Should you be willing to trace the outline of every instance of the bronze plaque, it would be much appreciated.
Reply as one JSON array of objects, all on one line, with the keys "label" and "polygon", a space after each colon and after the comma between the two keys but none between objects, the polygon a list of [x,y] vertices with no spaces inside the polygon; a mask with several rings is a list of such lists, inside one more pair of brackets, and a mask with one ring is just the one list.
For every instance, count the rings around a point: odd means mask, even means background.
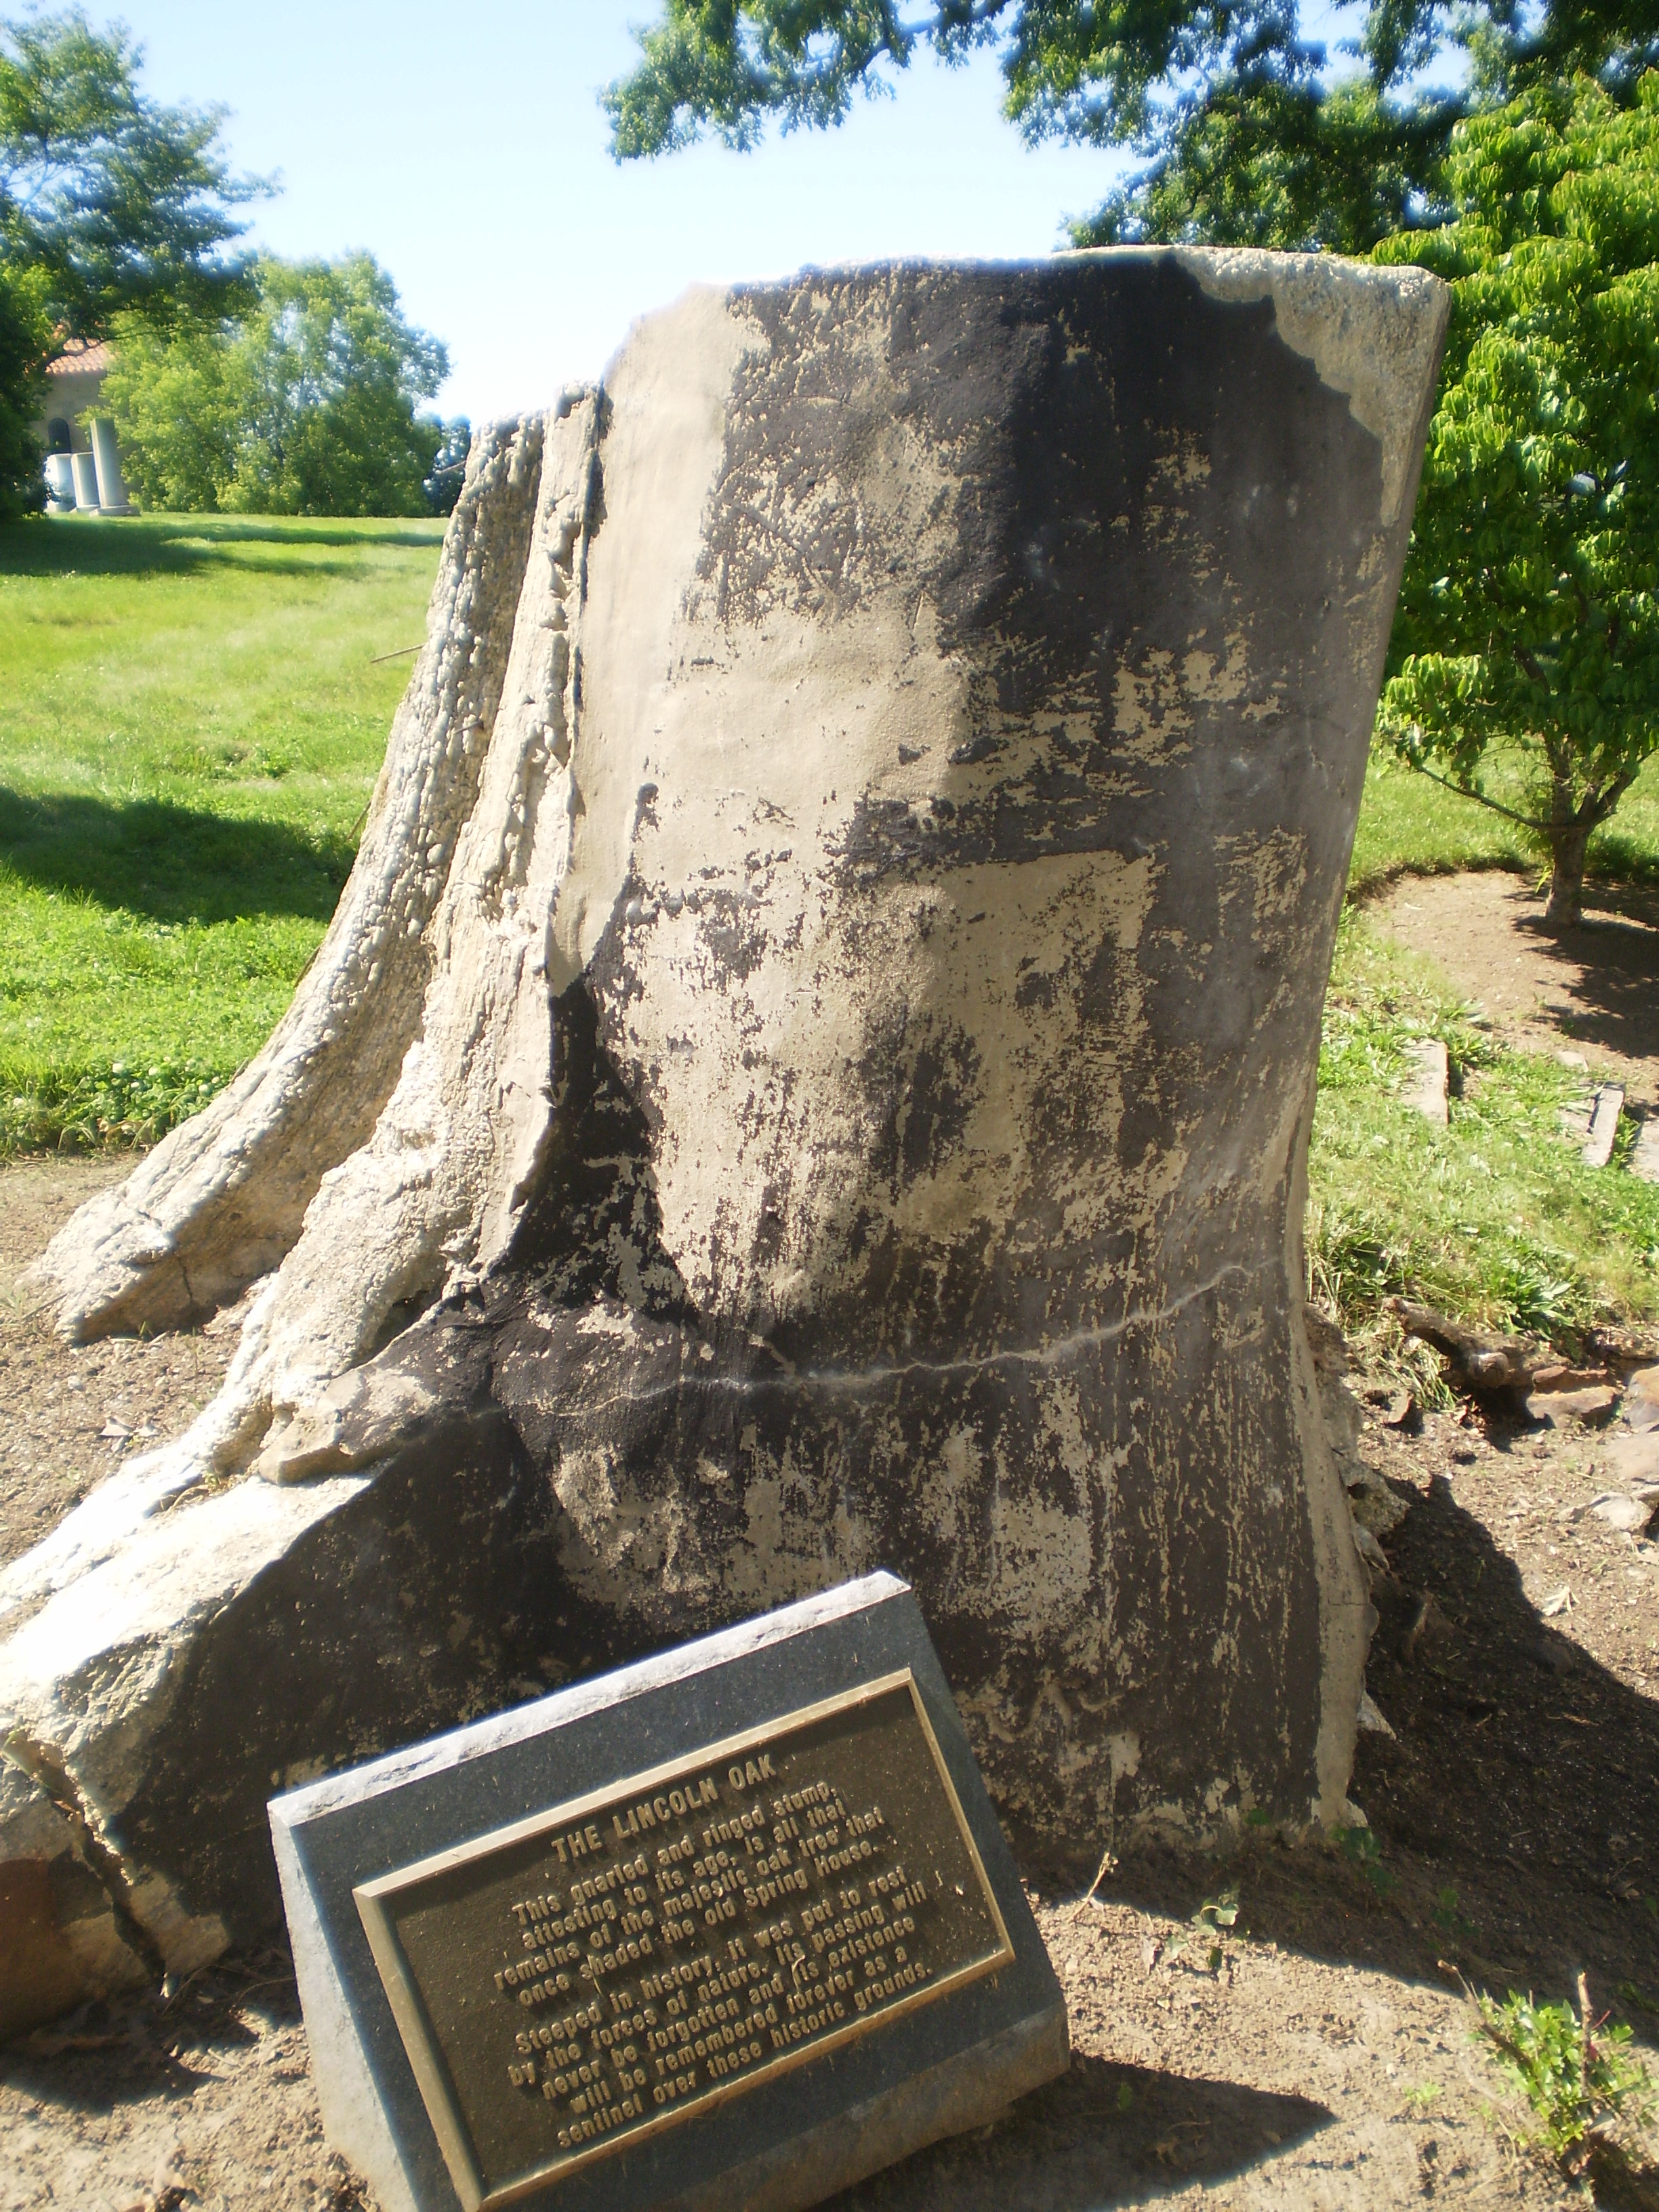
[{"label": "bronze plaque", "polygon": [[502,2204],[822,2054],[1013,1960],[1010,1940],[908,1669],[356,1887],[356,1899],[417,2081],[462,2203],[469,2210]]}]

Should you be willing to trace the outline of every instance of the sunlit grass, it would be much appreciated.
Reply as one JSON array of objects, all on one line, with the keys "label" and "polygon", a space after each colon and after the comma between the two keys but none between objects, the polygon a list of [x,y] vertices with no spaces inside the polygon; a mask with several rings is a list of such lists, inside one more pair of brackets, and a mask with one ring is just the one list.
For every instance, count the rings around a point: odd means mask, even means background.
[{"label": "sunlit grass", "polygon": [[210,1097],[261,1045],[314,951],[337,901],[412,655],[373,664],[419,641],[443,527],[441,522],[173,518],[38,520],[0,532],[0,1152],[21,1145],[152,1137]]},{"label": "sunlit grass", "polygon": [[[1588,1169],[1561,1125],[1561,1109],[1583,1094],[1585,1079],[1549,1058],[1508,1050],[1471,1021],[1433,965],[1387,939],[1364,915],[1350,908],[1343,919],[1327,1008],[1310,1172],[1308,1243],[1312,1288],[1351,1328],[1366,1327],[1388,1294],[1405,1291],[1452,1315],[1503,1331],[1529,1331],[1571,1345],[1589,1324],[1659,1316],[1659,1188],[1628,1174],[1622,1151],[1607,1170]],[[1445,1042],[1455,1077],[1448,1127],[1436,1127],[1401,1102],[1407,1046],[1429,1036]]]}]

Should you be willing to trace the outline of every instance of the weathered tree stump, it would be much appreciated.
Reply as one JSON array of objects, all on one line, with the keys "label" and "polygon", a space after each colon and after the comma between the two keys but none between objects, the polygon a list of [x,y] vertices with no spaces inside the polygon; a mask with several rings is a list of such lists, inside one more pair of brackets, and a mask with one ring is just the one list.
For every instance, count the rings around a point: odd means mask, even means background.
[{"label": "weathered tree stump", "polygon": [[1302,1328],[1301,1209],[1320,1014],[1445,313],[1433,279],[1322,259],[1161,251],[1069,256],[1027,267],[881,267],[691,297],[637,328],[603,388],[479,440],[356,871],[321,954],[261,1059],[56,1240],[40,1272],[69,1334],[183,1322],[263,1278],[223,1394],[185,1436],[105,1486],[3,1581],[0,1686],[12,1758],[0,1819],[21,1969],[13,2020],[161,1959],[179,1968],[271,1924],[277,1907],[262,1803],[274,1787],[881,1564],[914,1581],[994,1795],[1028,1850],[1087,1867],[1134,1822],[1220,1831],[1257,1808],[1291,1826],[1340,1816],[1363,1681],[1366,1600]]}]

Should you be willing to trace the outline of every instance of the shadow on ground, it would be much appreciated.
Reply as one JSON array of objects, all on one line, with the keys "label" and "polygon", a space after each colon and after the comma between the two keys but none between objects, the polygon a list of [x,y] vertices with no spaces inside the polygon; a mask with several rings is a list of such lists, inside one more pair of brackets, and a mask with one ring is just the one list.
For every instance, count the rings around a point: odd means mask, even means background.
[{"label": "shadow on ground", "polygon": [[261,2039],[241,2014],[254,2001],[265,2027],[298,2026],[301,2009],[290,1960],[284,1949],[246,1959],[227,1959],[205,1973],[191,1977],[170,2000],[152,1993],[90,2004],[57,2025],[0,2045],[0,2079],[52,2106],[104,2114],[155,2094],[187,2094],[205,2077],[213,2075],[228,2053],[246,2051]]},{"label": "shadow on ground", "polygon": [[1334,2117],[1324,2106],[1304,2098],[1261,2092],[1235,2084],[1167,2075],[1078,2055],[1066,2075],[1031,2095],[1001,2121],[933,2146],[828,2201],[824,2212],[1076,2212],[1076,2208],[1139,2205],[1187,2184],[1225,2179],[1322,2128]]},{"label": "shadow on ground", "polygon": [[169,922],[219,922],[241,917],[277,914],[326,921],[333,915],[353,860],[353,846],[343,836],[313,837],[284,823],[232,817],[150,799],[123,804],[82,794],[29,796],[0,785],[0,863],[39,889],[88,897],[100,905]]},{"label": "shadow on ground", "polygon": [[1254,1841],[1230,1861],[1153,1847],[1125,1856],[1103,1891],[1170,1917],[1187,1917],[1224,1881],[1238,1881],[1247,1932],[1312,1955],[1455,1987],[1457,1974],[1499,1995],[1512,1988],[1573,2002],[1577,1972],[1586,1971],[1594,2000],[1627,2018],[1650,2039],[1659,2028],[1659,1710],[1549,1626],[1526,1597],[1516,1567],[1437,1477],[1425,1494],[1397,1486],[1411,1510],[1387,1544],[1395,1575],[1375,1593],[1381,1619],[1368,1671],[1368,1685],[1397,1736],[1363,1734],[1351,1793],[1369,1816],[1376,1851]]},{"label": "shadow on ground", "polygon": [[[1632,895],[1622,901],[1624,915],[1596,914],[1580,927],[1557,932],[1547,927],[1538,912],[1521,912],[1516,927],[1546,963],[1553,1002],[1548,1008],[1565,1030],[1578,1041],[1631,1058],[1659,1058],[1659,927],[1655,927],[1651,900]],[[1532,904],[1522,892],[1511,894],[1518,908]]]},{"label": "shadow on ground", "polygon": [[[119,520],[36,518],[0,527],[0,575],[24,578],[186,575],[228,565],[246,569],[268,566],[321,576],[347,573],[354,564],[319,557],[321,549],[434,547],[437,538],[433,526],[414,523],[398,531],[344,518],[321,525],[308,520],[219,516],[148,516]],[[280,549],[281,559],[261,555],[264,548]]]}]

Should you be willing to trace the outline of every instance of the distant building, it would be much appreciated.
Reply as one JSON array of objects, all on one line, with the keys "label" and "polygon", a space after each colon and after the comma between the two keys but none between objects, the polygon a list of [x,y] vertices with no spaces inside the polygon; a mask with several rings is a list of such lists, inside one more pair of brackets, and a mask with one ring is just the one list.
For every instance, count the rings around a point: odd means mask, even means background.
[{"label": "distant building", "polygon": [[46,451],[45,468],[50,510],[58,512],[82,509],[109,514],[131,514],[121,471],[115,425],[102,407],[102,386],[112,358],[106,344],[75,342],[46,369],[46,412],[33,426]]}]

